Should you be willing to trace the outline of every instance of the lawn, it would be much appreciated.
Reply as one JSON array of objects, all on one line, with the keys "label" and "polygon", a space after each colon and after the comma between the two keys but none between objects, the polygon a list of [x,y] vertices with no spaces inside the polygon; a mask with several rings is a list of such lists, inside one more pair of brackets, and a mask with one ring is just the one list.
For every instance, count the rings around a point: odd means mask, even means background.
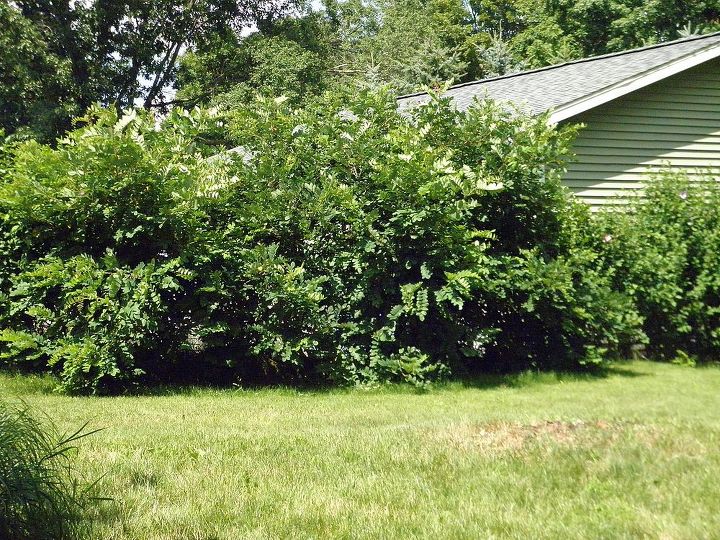
[{"label": "lawn", "polygon": [[478,381],[474,386],[453,383],[422,394],[406,388],[319,392],[281,390],[186,390],[151,396],[104,398],[70,398],[49,393],[47,379],[0,376],[0,396],[20,398],[53,417],[60,426],[69,430],[89,420],[92,428],[106,428],[82,443],[78,458],[88,477],[105,476],[100,483],[101,492],[115,501],[102,504],[95,533],[96,538],[176,539],[251,538],[490,538],[711,538],[720,536],[720,370],[636,362],[617,366],[602,377],[534,375]]}]

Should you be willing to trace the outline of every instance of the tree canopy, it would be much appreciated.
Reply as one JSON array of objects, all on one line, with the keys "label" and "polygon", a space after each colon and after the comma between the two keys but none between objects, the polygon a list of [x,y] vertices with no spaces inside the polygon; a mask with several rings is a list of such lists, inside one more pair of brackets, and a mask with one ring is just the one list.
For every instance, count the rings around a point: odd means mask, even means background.
[{"label": "tree canopy", "polygon": [[293,100],[350,84],[364,86],[386,85],[398,94],[449,83],[456,83],[664,41],[720,29],[720,0],[475,0],[193,0],[110,1],[6,0],[0,4],[0,43],[5,51],[0,61],[0,126],[7,134],[18,133],[49,141],[69,128],[71,117],[84,113],[93,103],[114,104],[120,109],[137,104],[149,109],[178,104],[189,107],[198,104],[235,105],[246,102],[255,94],[284,95]]},{"label": "tree canopy", "polygon": [[[188,0],[180,2],[169,0],[94,0],[87,2],[67,0],[4,0],[0,5],[0,42],[4,45],[0,68],[4,88],[0,97],[0,126],[11,133],[23,125],[31,128],[36,136],[48,138],[67,128],[71,114],[83,113],[93,103],[115,104],[120,108],[140,103],[146,108],[163,105],[163,90],[175,79],[180,54],[189,47],[203,47],[212,35],[222,31],[238,31],[250,25],[259,25],[292,12],[295,0]],[[42,122],[43,128],[34,127]]]}]

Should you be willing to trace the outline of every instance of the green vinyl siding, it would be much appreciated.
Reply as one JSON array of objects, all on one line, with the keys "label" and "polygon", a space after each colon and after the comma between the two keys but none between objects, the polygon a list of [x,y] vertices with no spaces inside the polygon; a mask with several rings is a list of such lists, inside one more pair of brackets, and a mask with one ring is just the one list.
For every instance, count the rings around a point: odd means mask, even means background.
[{"label": "green vinyl siding", "polygon": [[641,194],[643,182],[651,172],[670,167],[686,170],[691,175],[720,173],[720,60],[713,60],[574,117],[568,121],[586,124],[573,145],[577,160],[569,165],[564,182],[576,195],[596,209],[603,205],[622,203],[622,197],[632,194]]}]

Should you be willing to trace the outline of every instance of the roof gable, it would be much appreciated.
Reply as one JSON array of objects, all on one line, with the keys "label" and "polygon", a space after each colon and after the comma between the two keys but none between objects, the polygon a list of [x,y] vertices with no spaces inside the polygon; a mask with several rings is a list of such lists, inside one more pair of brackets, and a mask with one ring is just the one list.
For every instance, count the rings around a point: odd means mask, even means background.
[{"label": "roof gable", "polygon": [[[445,95],[452,98],[458,109],[465,110],[477,99],[489,98],[494,100],[514,102],[524,107],[533,115],[552,110],[550,122],[559,122],[648,85],[720,56],[720,32],[703,36],[698,36],[618,53],[583,59],[544,68],[458,85],[449,89]],[[398,97],[401,108],[427,102],[429,98],[427,92]]]}]

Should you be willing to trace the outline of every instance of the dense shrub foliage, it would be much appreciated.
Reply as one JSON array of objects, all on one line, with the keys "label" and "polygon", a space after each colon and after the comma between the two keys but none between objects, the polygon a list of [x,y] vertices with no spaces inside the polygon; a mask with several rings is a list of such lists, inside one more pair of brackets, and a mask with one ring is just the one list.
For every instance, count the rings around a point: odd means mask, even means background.
[{"label": "dense shrub foliage", "polygon": [[668,172],[660,175],[650,182],[644,199],[634,200],[625,212],[609,212],[599,216],[598,231],[595,248],[601,255],[604,274],[612,276],[613,288],[629,296],[642,320],[651,355],[672,358],[679,354],[715,359],[720,351],[720,182],[711,178],[691,181],[686,175]]},{"label": "dense shrub foliage", "polygon": [[384,94],[356,91],[353,96],[328,94],[298,110],[281,100],[261,99],[222,115],[211,111],[175,112],[160,123],[150,116],[97,111],[54,149],[33,142],[7,147],[0,198],[1,311],[0,362],[18,369],[49,369],[60,374],[65,391],[104,392],[151,380],[273,381],[360,384],[397,380],[422,384],[446,373],[552,367],[571,368],[600,361],[604,355],[638,339],[639,320],[628,296],[612,289],[612,277],[602,270],[587,210],[569,198],[560,182],[574,130],[549,128],[544,117],[530,118],[485,102],[462,114],[441,98],[413,111],[398,111],[394,99]]},{"label": "dense shrub foliage", "polygon": [[82,523],[83,513],[91,499],[86,488],[81,483],[72,467],[70,453],[73,449],[73,443],[89,433],[80,431],[68,436],[60,436],[49,423],[41,423],[24,407],[17,407],[0,402],[0,538],[16,540],[60,540],[82,537],[88,528]]},{"label": "dense shrub foliage", "polygon": [[[174,307],[182,293],[180,281],[191,273],[180,264],[179,256],[197,231],[199,179],[211,178],[213,169],[201,156],[209,151],[197,125],[204,123],[203,116],[192,117],[179,113],[169,116],[166,128],[157,130],[152,118],[139,118],[132,114],[118,120],[113,112],[96,110],[88,126],[75,131],[55,149],[32,142],[13,147],[0,192],[0,248],[4,249],[0,268],[1,306],[0,362],[20,369],[49,367],[61,375],[65,389],[89,391],[133,380],[163,364],[182,326],[175,317]],[[204,137],[213,138],[213,130],[205,130]],[[143,362],[155,363],[149,369]]]}]

